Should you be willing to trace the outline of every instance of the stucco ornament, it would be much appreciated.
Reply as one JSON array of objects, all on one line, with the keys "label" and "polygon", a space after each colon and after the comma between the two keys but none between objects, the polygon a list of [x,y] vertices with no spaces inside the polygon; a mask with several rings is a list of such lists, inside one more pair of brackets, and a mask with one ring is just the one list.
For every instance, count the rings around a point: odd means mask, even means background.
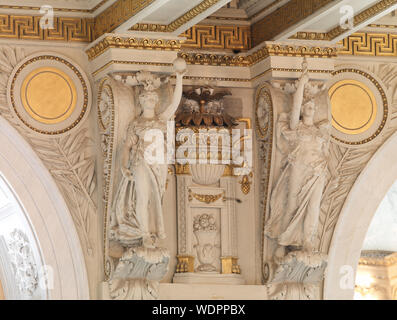
[{"label": "stucco ornament", "polygon": [[[312,285],[315,278],[311,277],[307,280],[309,274],[323,275],[317,269],[324,270],[326,263],[326,256],[317,251],[319,218],[322,198],[329,172],[328,163],[328,156],[331,133],[331,126],[328,116],[321,119],[315,115],[318,109],[330,109],[326,106],[319,106],[316,96],[323,93],[324,87],[310,84],[306,60],[303,65],[303,73],[297,84],[292,100],[292,107],[289,113],[280,113],[276,126],[276,145],[283,158],[283,164],[278,178],[272,190],[270,201],[270,214],[265,225],[265,235],[274,243],[272,284],[282,284],[282,291],[279,287],[271,290],[273,297],[293,298],[302,297],[312,299],[318,296],[313,290]],[[315,280],[320,281],[321,277]]]},{"label": "stucco ornament", "polygon": [[13,268],[16,281],[17,281],[19,290],[23,298],[30,299],[32,298],[36,291],[39,283],[37,266],[34,259],[31,246],[27,236],[20,229],[15,229],[10,235],[10,240],[8,244],[9,248],[9,253],[11,260]]},{"label": "stucco ornament", "polygon": [[[167,250],[157,247],[157,240],[166,238],[162,209],[162,201],[165,191],[168,171],[166,143],[167,129],[167,121],[172,119],[179,105],[182,95],[182,81],[185,71],[180,68],[180,62],[176,60],[176,84],[171,103],[161,112],[156,112],[161,101],[157,91],[168,79],[164,80],[158,76],[149,72],[140,72],[124,80],[125,84],[133,87],[138,86],[142,88],[139,98],[140,113],[129,123],[121,150],[120,168],[121,174],[121,179],[117,186],[110,217],[110,240],[122,247],[123,252],[116,265],[110,284],[110,296],[115,299],[142,299],[157,298],[156,283],[164,276],[168,269],[169,255]],[[164,135],[155,139],[160,139],[160,143],[154,151],[158,157],[156,159],[148,158],[148,151],[153,142],[147,135],[153,129]],[[152,257],[156,257],[153,261]]]}]

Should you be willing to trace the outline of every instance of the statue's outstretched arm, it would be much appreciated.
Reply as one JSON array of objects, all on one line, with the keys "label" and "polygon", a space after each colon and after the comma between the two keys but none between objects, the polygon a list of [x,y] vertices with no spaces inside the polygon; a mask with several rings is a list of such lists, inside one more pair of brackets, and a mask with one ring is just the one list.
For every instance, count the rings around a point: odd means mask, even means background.
[{"label": "statue's outstretched arm", "polygon": [[168,106],[164,112],[160,114],[160,118],[164,120],[170,120],[174,115],[180,103],[182,96],[183,89],[183,85],[182,81],[184,74],[184,72],[177,72],[176,75],[176,83],[174,92],[171,104]]}]

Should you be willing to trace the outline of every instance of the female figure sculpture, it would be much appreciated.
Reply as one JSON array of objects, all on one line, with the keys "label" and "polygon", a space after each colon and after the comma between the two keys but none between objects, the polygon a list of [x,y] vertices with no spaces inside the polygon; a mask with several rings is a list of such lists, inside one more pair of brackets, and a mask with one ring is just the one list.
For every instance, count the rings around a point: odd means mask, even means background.
[{"label": "female figure sculpture", "polygon": [[[127,79],[127,84],[134,85],[143,85],[145,91],[138,97],[142,113],[129,123],[122,152],[121,166],[122,178],[115,196],[111,219],[111,238],[126,246],[137,245],[142,245],[146,247],[153,247],[155,240],[165,238],[164,225],[162,211],[162,200],[165,190],[167,172],[167,163],[153,163],[145,159],[145,150],[152,142],[145,141],[145,136],[148,130],[157,129],[161,131],[165,138],[167,129],[167,121],[171,120],[179,105],[182,95],[182,81],[186,66],[185,62],[178,59],[173,63],[176,71],[176,86],[171,103],[162,113],[156,114],[156,107],[159,103],[159,96],[156,91],[162,83],[159,78],[148,72],[141,72],[134,78]],[[162,143],[166,144],[165,139]]]},{"label": "female figure sculpture", "polygon": [[304,72],[298,83],[294,97],[292,111],[288,114],[281,114],[278,121],[278,131],[277,144],[280,149],[284,149],[287,153],[286,164],[276,185],[272,192],[270,206],[270,217],[265,226],[265,234],[270,238],[276,240],[278,247],[275,253],[277,259],[285,256],[287,247],[293,250],[314,251],[318,227],[321,201],[324,190],[327,172],[327,164],[330,135],[330,124],[328,118],[316,124],[314,120],[316,108],[312,94],[305,94],[305,86],[310,82],[306,64],[304,67]]}]

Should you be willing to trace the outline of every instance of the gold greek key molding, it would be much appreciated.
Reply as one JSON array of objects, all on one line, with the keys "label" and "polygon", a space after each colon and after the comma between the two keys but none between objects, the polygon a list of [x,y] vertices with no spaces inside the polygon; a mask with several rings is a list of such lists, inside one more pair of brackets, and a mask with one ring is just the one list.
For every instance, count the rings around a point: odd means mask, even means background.
[{"label": "gold greek key molding", "polygon": [[95,45],[86,51],[87,56],[91,60],[102,54],[107,50],[111,48],[135,49],[144,50],[152,50],[177,51],[181,49],[181,42],[178,40],[151,39],[137,38],[125,38],[114,36],[107,36]]},{"label": "gold greek key molding", "polygon": [[238,260],[238,258],[234,257],[221,257],[222,273],[223,274],[241,274],[241,271],[239,266],[237,262]]},{"label": "gold greek key molding", "polygon": [[178,260],[176,268],[176,273],[193,273],[194,271],[194,260],[195,260],[194,256],[184,255],[177,255],[177,260]]},{"label": "gold greek key molding", "polygon": [[44,40],[48,41],[52,40],[61,41],[86,42],[91,42],[94,28],[94,20],[90,18],[57,17],[54,18],[54,29],[44,29],[40,28],[40,24],[41,16],[0,15],[0,38],[31,40]]},{"label": "gold greek key molding", "polygon": [[95,19],[95,38],[99,38],[102,34],[111,32],[123,23],[142,10],[155,1],[156,0],[124,0],[122,1],[118,1],[116,2],[97,16]]},{"label": "gold greek key molding", "polygon": [[225,199],[225,192],[222,193],[217,195],[204,195],[195,193],[190,189],[189,188],[189,192],[188,199],[190,203],[193,199],[194,198],[199,201],[204,203],[209,204],[213,203],[217,201],[223,197],[223,201],[227,201]]},{"label": "gold greek key molding", "polygon": [[[249,26],[214,25],[195,25],[180,35],[181,37],[185,37],[186,39],[183,43],[182,47],[192,49],[225,49],[247,51],[251,48],[251,32]],[[132,30],[137,31],[150,32],[148,31],[157,32],[166,32],[166,26],[153,24],[136,24]]]},{"label": "gold greek key molding", "polygon": [[311,15],[325,6],[333,2],[333,0],[292,0],[257,22],[252,25],[252,39],[254,47],[265,41],[273,39],[277,35],[291,27],[295,24]]},{"label": "gold greek key molding", "polygon": [[196,49],[225,49],[247,51],[251,48],[251,32],[249,26],[211,25],[195,25],[180,36],[187,38],[183,43],[183,48]]},{"label": "gold greek key molding", "polygon": [[368,56],[397,57],[397,34],[379,33],[355,33],[342,41],[343,47],[338,50],[338,54],[345,55]]}]

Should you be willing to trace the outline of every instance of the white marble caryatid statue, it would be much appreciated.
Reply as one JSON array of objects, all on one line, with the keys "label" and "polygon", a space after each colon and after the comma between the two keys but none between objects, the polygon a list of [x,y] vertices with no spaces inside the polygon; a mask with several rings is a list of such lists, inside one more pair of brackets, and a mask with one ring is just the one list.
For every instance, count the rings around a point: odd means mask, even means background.
[{"label": "white marble caryatid statue", "polygon": [[[182,80],[187,65],[178,58],[174,64],[176,72],[176,85],[171,103],[160,113],[155,113],[160,100],[157,90],[162,84],[160,78],[149,72],[140,72],[135,77],[127,79],[126,83],[132,85],[142,85],[144,90],[139,97],[139,102],[142,112],[135,119],[130,122],[122,149],[121,169],[122,175],[114,200],[111,218],[111,238],[127,246],[142,245],[149,248],[154,246],[156,240],[165,238],[162,208],[162,200],[165,190],[168,164],[148,162],[145,158],[145,149],[153,142],[145,142],[145,134],[152,129],[159,129],[164,135],[164,151],[166,146],[167,121],[172,119],[179,105],[182,95]],[[165,162],[168,157],[164,156]]]},{"label": "white marble caryatid statue", "polygon": [[277,126],[277,146],[282,152],[286,158],[285,165],[275,187],[272,192],[270,207],[270,216],[265,226],[265,234],[276,241],[278,246],[275,253],[275,259],[285,256],[287,247],[291,250],[314,251],[320,214],[320,205],[326,181],[328,152],[330,137],[330,124],[328,119],[315,123],[316,106],[313,95],[309,94],[308,90],[304,91],[310,81],[306,63],[304,63],[304,72],[298,82],[296,91],[293,98],[293,105],[291,111],[280,115]]}]

